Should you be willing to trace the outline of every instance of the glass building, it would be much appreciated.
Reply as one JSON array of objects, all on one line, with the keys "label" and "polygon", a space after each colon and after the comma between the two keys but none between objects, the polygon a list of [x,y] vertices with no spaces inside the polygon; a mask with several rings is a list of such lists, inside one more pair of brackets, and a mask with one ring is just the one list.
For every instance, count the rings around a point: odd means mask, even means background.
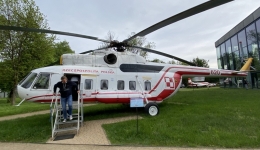
[{"label": "glass building", "polygon": [[[260,7],[251,14],[238,24],[227,33],[215,42],[217,57],[218,69],[240,70],[243,65],[246,58],[251,57],[253,58],[252,68],[247,77],[247,80],[249,84],[249,87],[254,88],[260,88],[260,32]],[[244,86],[241,83],[242,78],[232,78],[231,86],[236,87],[240,87]],[[221,79],[222,84],[225,79]]]}]

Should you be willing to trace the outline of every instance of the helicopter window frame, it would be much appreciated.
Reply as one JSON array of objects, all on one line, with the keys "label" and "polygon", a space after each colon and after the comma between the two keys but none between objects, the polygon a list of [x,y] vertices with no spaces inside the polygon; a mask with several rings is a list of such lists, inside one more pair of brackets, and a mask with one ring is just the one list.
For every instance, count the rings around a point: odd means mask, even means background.
[{"label": "helicopter window frame", "polygon": [[123,80],[118,80],[117,83],[117,89],[120,90],[124,90],[125,88],[125,81]]},{"label": "helicopter window frame", "polygon": [[[92,90],[93,88],[93,79],[85,79],[85,83],[84,88],[86,90]],[[89,87],[89,85],[90,85],[90,86]]]},{"label": "helicopter window frame", "polygon": [[31,72],[30,75],[27,76],[21,84],[21,88],[22,87],[27,89],[30,88],[33,83],[35,80],[38,74],[34,72]]},{"label": "helicopter window frame", "polygon": [[108,90],[108,83],[109,85],[108,80],[102,79],[104,80],[100,80],[100,89],[103,90]]},{"label": "helicopter window frame", "polygon": [[144,82],[144,87],[145,91],[150,91],[151,89],[151,81],[147,80]]},{"label": "helicopter window frame", "polygon": [[50,85],[50,73],[39,73],[39,75],[38,75],[36,80],[33,86],[32,85],[32,89],[39,90],[44,90],[49,89]]},{"label": "helicopter window frame", "polygon": [[129,81],[129,90],[136,90],[136,81]]}]

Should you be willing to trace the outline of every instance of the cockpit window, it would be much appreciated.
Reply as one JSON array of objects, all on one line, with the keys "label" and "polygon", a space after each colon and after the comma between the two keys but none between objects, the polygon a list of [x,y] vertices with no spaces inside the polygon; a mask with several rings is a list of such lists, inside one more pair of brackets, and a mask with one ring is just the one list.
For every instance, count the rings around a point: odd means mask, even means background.
[{"label": "cockpit window", "polygon": [[31,72],[23,78],[18,84],[21,85],[23,82],[32,72]]},{"label": "cockpit window", "polygon": [[33,88],[34,89],[48,89],[49,87],[49,85],[50,73],[41,73],[37,79],[37,80],[34,85]]},{"label": "cockpit window", "polygon": [[29,88],[31,86],[37,75],[37,73],[31,73],[24,81],[21,86],[25,88]]}]

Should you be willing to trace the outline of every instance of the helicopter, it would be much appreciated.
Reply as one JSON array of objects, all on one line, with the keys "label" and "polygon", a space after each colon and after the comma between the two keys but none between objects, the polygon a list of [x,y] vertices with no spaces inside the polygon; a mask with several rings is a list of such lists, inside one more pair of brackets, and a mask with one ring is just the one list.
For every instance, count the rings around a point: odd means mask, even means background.
[{"label": "helicopter", "polygon": [[[77,54],[64,54],[59,58],[60,65],[44,67],[33,70],[17,85],[17,89],[19,97],[31,102],[48,103],[52,102],[53,91],[53,87],[60,79],[64,74],[70,80],[78,84],[81,91],[82,98],[85,103],[97,102],[110,104],[117,103],[129,104],[131,99],[138,98],[144,99],[143,100],[145,110],[152,116],[159,114],[159,108],[158,104],[171,97],[178,91],[182,83],[182,77],[246,77],[253,59],[250,57],[240,71],[216,69],[200,67],[196,67],[196,65],[186,60],[166,53],[143,47],[131,45],[129,41],[137,37],[144,36],[173,23],[215,7],[216,7],[234,0],[210,0],[166,19],[149,27],[121,42],[117,41],[110,41],[91,36],[59,31],[11,26],[0,25],[0,30],[7,30],[27,32],[36,32],[70,36],[104,42],[108,45],[97,49],[90,50]],[[127,51],[127,48],[134,48],[164,56],[188,64],[189,66],[166,64],[149,62],[143,57],[135,53]]]}]

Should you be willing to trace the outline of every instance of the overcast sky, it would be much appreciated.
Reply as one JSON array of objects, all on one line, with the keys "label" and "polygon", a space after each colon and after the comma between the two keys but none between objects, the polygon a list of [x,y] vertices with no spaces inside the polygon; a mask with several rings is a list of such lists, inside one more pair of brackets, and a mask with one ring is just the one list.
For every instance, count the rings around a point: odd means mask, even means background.
[{"label": "overcast sky", "polygon": [[[41,11],[45,16],[51,29],[55,30],[78,33],[98,37],[104,39],[109,31],[115,34],[116,38],[120,41],[126,39],[131,32],[138,32],[156,23],[185,10],[205,2],[207,0],[127,0],[70,0],[35,0]],[[236,25],[260,6],[260,0],[236,0],[234,1],[212,9],[190,17],[160,29],[146,36],[147,40],[156,44],[156,50],[161,51],[188,60],[197,57],[209,60],[209,64],[211,68],[217,68],[215,42]],[[72,49],[79,53],[87,50],[96,49],[100,44],[100,42],[91,40],[65,36],[57,36],[60,41],[64,40],[68,41]],[[148,59],[158,58],[165,61],[171,60],[164,57],[153,54],[149,54]]]}]

